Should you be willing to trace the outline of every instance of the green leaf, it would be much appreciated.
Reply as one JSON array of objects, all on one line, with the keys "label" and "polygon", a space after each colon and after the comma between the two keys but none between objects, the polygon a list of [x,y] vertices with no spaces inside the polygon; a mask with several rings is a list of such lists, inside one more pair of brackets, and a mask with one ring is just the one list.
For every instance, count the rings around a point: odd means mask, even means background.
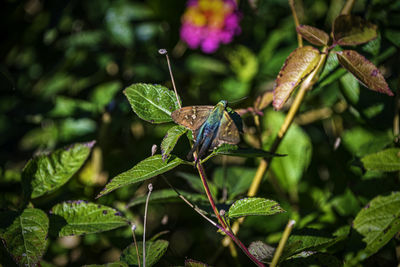
[{"label": "green leaf", "polygon": [[256,169],[247,168],[236,166],[231,166],[225,169],[223,168],[218,168],[214,171],[213,176],[213,180],[216,186],[221,189],[226,187],[228,195],[228,201],[233,199],[240,194],[244,193],[248,190],[252,182],[254,176],[256,172]]},{"label": "green leaf", "polygon": [[[292,124],[278,149],[277,153],[287,154],[287,157],[275,157],[271,164],[271,169],[281,185],[284,188],[292,194],[295,194],[297,189],[297,185],[303,174],[307,168],[310,162],[312,153],[312,147],[310,139],[306,133],[298,126],[296,124]],[[269,131],[271,131],[267,144],[263,145],[266,147],[272,144],[273,140],[282,124],[284,120],[284,115],[278,112],[268,111],[264,117],[264,124]]]},{"label": "green leaf", "polygon": [[340,63],[343,67],[354,75],[363,85],[372,90],[383,93],[393,97],[393,94],[389,88],[383,76],[377,67],[363,56],[353,50],[346,50],[342,51],[336,52],[338,59]]},{"label": "green leaf", "polygon": [[[153,203],[156,202],[160,202],[162,203],[176,201],[181,201],[177,193],[172,189],[161,189],[163,190],[158,190],[153,192],[150,197],[150,201]],[[191,193],[185,191],[179,190],[179,193],[192,203],[195,202],[204,202],[208,204],[207,199],[204,195]],[[146,203],[147,195],[143,195],[145,196],[138,197],[129,202],[127,205],[127,208]]]},{"label": "green leaf", "polygon": [[[168,248],[169,242],[165,240],[159,240],[155,241],[146,241],[146,266],[152,266],[158,262],[164,254]],[[131,243],[131,245],[124,249],[120,258],[120,260],[125,262],[129,264],[129,266],[138,266],[137,255],[135,245]],[[142,263],[143,261],[143,242],[138,242],[137,244],[138,246],[139,258]]]},{"label": "green leaf", "polygon": [[171,156],[168,160],[164,162],[160,154],[158,154],[145,159],[137,164],[131,169],[118,175],[112,179],[98,195],[97,198],[109,193],[114,190],[127,185],[143,181],[165,172],[170,170],[182,164],[189,164],[189,163],[181,159],[174,156]]},{"label": "green leaf", "polygon": [[329,35],[325,32],[317,28],[307,25],[300,25],[296,27],[297,34],[298,33],[305,39],[309,42],[315,45],[320,46],[327,45],[329,41]]},{"label": "green leaf", "polygon": [[358,81],[357,80],[351,73],[347,72],[346,74],[341,77],[340,78],[340,84],[342,91],[346,98],[352,105],[356,105],[358,103],[360,95],[360,86]]},{"label": "green leaf", "polygon": [[274,89],[274,96],[273,105],[275,109],[279,110],[287,100],[293,91],[300,83],[306,76],[314,70],[318,63],[320,58],[320,54],[319,50],[313,47],[309,46],[305,46],[296,49],[288,56],[283,66],[280,71],[276,80],[276,85]]},{"label": "green leaf", "polygon": [[340,45],[356,45],[360,44],[365,43],[374,39],[377,37],[377,26],[371,23],[366,21],[360,17],[351,15],[340,15],[335,19],[333,27],[333,35],[334,43]]},{"label": "green leaf", "polygon": [[306,253],[299,254],[299,255],[281,263],[279,266],[284,267],[293,267],[314,266],[338,267],[343,267],[343,262],[336,257],[330,254],[326,253],[322,253],[304,252]]},{"label": "green leaf", "polygon": [[234,218],[247,216],[254,215],[273,215],[279,213],[285,212],[276,201],[260,198],[252,197],[254,198],[247,198],[241,199],[233,203],[229,209],[228,216],[230,218]]},{"label": "green leaf", "polygon": [[122,216],[120,212],[112,208],[94,203],[89,203],[85,201],[80,200],[76,201],[69,201],[57,204],[50,211],[52,222],[52,226],[60,237],[74,235],[80,235],[101,232],[111,230],[119,227],[128,225],[128,220]]},{"label": "green leaf", "polygon": [[248,48],[245,46],[239,45],[233,50],[227,52],[227,59],[229,60],[232,71],[236,74],[239,81],[246,83],[251,81],[257,73],[258,69],[258,61],[256,55]]},{"label": "green leaf", "polygon": [[285,155],[277,154],[272,153],[264,150],[251,148],[239,148],[238,146],[229,144],[224,144],[213,150],[209,157],[212,157],[218,155],[224,155],[242,157],[261,157],[265,158],[278,157],[286,156]]},{"label": "green leaf", "polygon": [[369,256],[377,252],[382,247],[392,239],[395,234],[400,231],[400,192],[394,192],[388,196],[379,196],[370,201],[358,214],[353,222],[353,228],[363,236],[363,240],[366,244],[365,252]]},{"label": "green leaf", "polygon": [[284,249],[282,259],[286,258],[304,251],[319,251],[330,246],[343,239],[346,235],[335,237],[330,234],[324,232],[320,230],[309,228],[298,230],[293,231],[292,235],[290,236]]},{"label": "green leaf", "polygon": [[139,83],[137,84],[133,84],[125,89],[124,93],[128,100],[134,112],[142,119],[148,121],[152,123],[163,123],[172,121],[171,112],[180,108],[176,98],[174,92],[165,87],[159,85],[155,85]]},{"label": "green leaf", "polygon": [[365,169],[370,170],[390,172],[395,171],[399,171],[400,169],[400,148],[390,148],[376,153],[367,155],[362,158],[361,160],[363,164]]},{"label": "green leaf", "polygon": [[91,102],[96,104],[99,111],[103,110],[110,102],[111,102],[115,95],[120,89],[122,85],[119,81],[113,81],[109,82],[103,83],[95,87],[90,96],[90,98]]},{"label": "green leaf", "polygon": [[183,266],[188,267],[209,267],[209,265],[199,261],[191,259],[186,259],[185,261],[185,265]]},{"label": "green leaf", "polygon": [[256,259],[265,263],[271,261],[275,252],[275,248],[261,241],[256,241],[251,243],[248,249],[251,254],[256,257]]},{"label": "green leaf", "polygon": [[393,135],[389,132],[385,132],[373,131],[369,130],[359,127],[355,127],[345,131],[342,134],[343,145],[345,146],[347,150],[358,157],[377,152],[381,150],[393,142]]},{"label": "green leaf", "polygon": [[115,261],[117,262],[113,262],[104,264],[95,264],[85,265],[82,267],[128,267],[128,264],[124,262],[120,261]]},{"label": "green leaf", "polygon": [[32,208],[26,208],[21,214],[14,219],[11,225],[1,232],[0,237],[2,239],[3,243],[16,262],[21,266],[36,266],[46,250],[48,241],[47,237],[49,225],[49,220],[45,213],[41,210]]},{"label": "green leaf", "polygon": [[66,183],[81,167],[87,158],[95,142],[94,141],[86,143],[78,143],[66,148],[57,150],[48,155],[41,155],[30,160],[24,168],[22,172],[22,181],[25,195],[33,199],[49,193],[57,189]]},{"label": "green leaf", "polygon": [[175,146],[178,140],[181,136],[187,132],[187,129],[182,126],[178,125],[172,127],[168,130],[161,143],[161,149],[162,159],[165,160],[168,158],[171,152]]}]

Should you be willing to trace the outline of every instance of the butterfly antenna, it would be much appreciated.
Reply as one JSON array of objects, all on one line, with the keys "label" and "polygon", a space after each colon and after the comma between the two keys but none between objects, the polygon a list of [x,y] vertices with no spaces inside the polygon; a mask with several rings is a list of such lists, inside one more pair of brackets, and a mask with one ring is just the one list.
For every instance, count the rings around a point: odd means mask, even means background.
[{"label": "butterfly antenna", "polygon": [[243,97],[239,99],[232,101],[228,101],[229,104],[232,104],[240,102],[245,100],[250,97],[246,96],[244,97]]},{"label": "butterfly antenna", "polygon": [[169,58],[168,53],[166,49],[159,49],[159,54],[167,56],[166,57],[167,63],[171,79],[171,80],[175,94],[179,108],[181,108],[181,106],[177,92],[173,75]]}]

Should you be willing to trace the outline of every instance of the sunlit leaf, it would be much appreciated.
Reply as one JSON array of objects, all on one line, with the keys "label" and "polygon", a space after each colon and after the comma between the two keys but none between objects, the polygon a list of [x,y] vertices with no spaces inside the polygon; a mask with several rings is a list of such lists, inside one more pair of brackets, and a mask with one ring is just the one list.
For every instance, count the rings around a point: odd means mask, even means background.
[{"label": "sunlit leaf", "polygon": [[275,109],[280,109],[287,100],[293,91],[308,74],[314,70],[318,63],[320,58],[320,54],[319,50],[310,46],[304,46],[296,49],[288,56],[283,66],[280,71],[276,80],[276,85],[274,89],[274,96],[273,105]]},{"label": "sunlit leaf", "polygon": [[178,140],[182,135],[186,133],[187,129],[182,126],[178,125],[172,127],[168,130],[161,143],[161,147],[162,159],[164,160],[169,157],[169,156],[171,152],[175,146]]},{"label": "sunlit leaf", "polygon": [[80,200],[76,201],[68,201],[56,205],[49,211],[52,215],[52,227],[58,231],[58,236],[81,235],[106,231],[128,225],[128,220],[122,216],[120,212],[112,208],[94,203],[89,203],[85,201]]},{"label": "sunlit leaf", "polygon": [[90,142],[88,143],[78,143],[67,148],[59,149],[48,155],[41,155],[34,158],[29,161],[23,170],[22,175],[22,180],[25,193],[27,197],[36,198],[49,193],[57,189],[66,183],[81,167],[87,158],[95,142]]},{"label": "sunlit leaf", "polygon": [[298,25],[300,26],[296,27],[296,31],[305,39],[311,43],[315,45],[320,46],[327,45],[329,41],[329,35],[325,32],[317,28],[307,25]]},{"label": "sunlit leaf", "polygon": [[[165,240],[157,240],[155,241],[146,241],[146,266],[152,266],[158,262],[165,253],[168,247],[169,242]],[[129,266],[138,266],[138,259],[136,249],[134,244],[130,244],[127,248],[124,249],[120,258],[121,261],[128,263]],[[137,243],[138,249],[140,262],[143,262],[143,245],[142,241]]]},{"label": "sunlit leaf", "polygon": [[254,198],[247,198],[241,199],[233,203],[229,209],[228,214],[228,218],[235,218],[253,215],[272,215],[280,213],[285,212],[276,201],[260,198],[252,197]]},{"label": "sunlit leaf", "polygon": [[335,19],[333,27],[333,33],[334,43],[341,45],[355,45],[365,43],[377,37],[377,26],[371,23],[366,21],[360,17],[355,16],[351,15],[340,15]]},{"label": "sunlit leaf", "polygon": [[46,250],[48,241],[47,239],[49,224],[49,220],[45,213],[41,210],[32,208],[26,208],[22,213],[17,215],[10,226],[8,226],[5,230],[0,232],[0,237],[8,251],[20,266],[36,266]]},{"label": "sunlit leaf", "polygon": [[136,165],[131,169],[118,175],[112,179],[98,195],[97,198],[109,193],[114,190],[127,185],[143,181],[165,172],[185,163],[190,164],[185,161],[179,158],[172,156],[164,162],[161,155],[158,154],[145,159]]},{"label": "sunlit leaf", "polygon": [[167,88],[160,85],[155,85],[139,83],[137,84],[133,84],[125,89],[124,92],[134,112],[142,119],[148,121],[152,123],[161,123],[168,122],[172,121],[171,112],[179,108],[179,106],[175,95],[173,91]]},{"label": "sunlit leaf", "polygon": [[382,151],[364,156],[361,160],[365,169],[369,170],[382,171],[390,172],[395,171],[399,171],[400,169],[400,148],[388,148],[390,149],[382,150]]},{"label": "sunlit leaf", "polygon": [[[150,200],[153,204],[154,202],[158,203],[161,202],[163,203],[177,201],[182,201],[179,197],[175,190],[171,189],[161,189],[163,190],[158,190],[153,192],[150,197]],[[195,202],[201,202],[199,201],[207,202],[207,198],[203,195],[195,193],[192,193],[181,190],[179,190],[179,193],[192,203]],[[138,197],[134,199],[127,204],[127,207],[131,207],[145,203],[147,198],[147,195],[143,195],[145,196]]]},{"label": "sunlit leaf", "polygon": [[366,244],[365,252],[366,252],[368,256],[374,254],[390,240],[396,233],[400,231],[400,192],[395,192],[388,196],[377,196],[360,211],[353,222],[353,228],[363,236],[363,240]]},{"label": "sunlit leaf", "polygon": [[383,93],[393,97],[393,94],[389,88],[383,76],[375,65],[357,52],[353,50],[345,50],[343,51],[336,52],[339,61],[342,66],[350,72],[364,85],[371,90]]}]

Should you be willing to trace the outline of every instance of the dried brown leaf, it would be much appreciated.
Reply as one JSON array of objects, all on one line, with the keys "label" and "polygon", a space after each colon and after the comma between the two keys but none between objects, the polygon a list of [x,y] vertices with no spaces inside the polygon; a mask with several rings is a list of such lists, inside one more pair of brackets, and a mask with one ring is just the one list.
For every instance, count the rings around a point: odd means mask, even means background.
[{"label": "dried brown leaf", "polygon": [[393,97],[393,94],[389,88],[383,76],[376,66],[371,62],[357,52],[353,50],[345,50],[336,52],[339,61],[341,65],[355,76],[363,85],[372,90],[383,93]]},{"label": "dried brown leaf", "polygon": [[297,32],[305,39],[309,42],[315,45],[320,46],[327,45],[329,41],[329,35],[325,32],[317,28],[307,25],[299,25],[296,29]]},{"label": "dried brown leaf", "polygon": [[287,100],[292,92],[307,75],[314,70],[318,63],[320,58],[320,54],[319,50],[313,47],[309,46],[305,46],[296,49],[290,54],[286,60],[284,65],[281,69],[276,80],[276,85],[274,89],[274,94],[273,105],[276,110],[280,109]]}]

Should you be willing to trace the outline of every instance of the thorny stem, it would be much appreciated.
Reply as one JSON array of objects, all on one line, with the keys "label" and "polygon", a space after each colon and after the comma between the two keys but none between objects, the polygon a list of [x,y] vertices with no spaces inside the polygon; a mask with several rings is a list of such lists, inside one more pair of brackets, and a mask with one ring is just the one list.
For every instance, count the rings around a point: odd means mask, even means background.
[{"label": "thorny stem", "polygon": [[151,193],[153,189],[153,185],[151,183],[148,185],[148,189],[149,191],[146,200],[145,209],[144,218],[144,222],[143,239],[143,267],[147,266],[146,265],[146,244],[145,240],[146,231],[147,213],[149,200]]},{"label": "thorny stem", "polygon": [[[296,10],[294,0],[289,0],[289,4],[291,9],[296,29],[300,24],[298,19]],[[298,46],[298,47],[302,47],[303,45],[303,41],[302,36],[298,33],[297,32]]]},{"label": "thorny stem", "polygon": [[283,249],[292,230],[294,225],[296,222],[293,220],[289,220],[288,224],[287,224],[282,237],[275,252],[272,260],[270,264],[270,267],[275,267],[277,264],[281,255],[282,255]]}]

